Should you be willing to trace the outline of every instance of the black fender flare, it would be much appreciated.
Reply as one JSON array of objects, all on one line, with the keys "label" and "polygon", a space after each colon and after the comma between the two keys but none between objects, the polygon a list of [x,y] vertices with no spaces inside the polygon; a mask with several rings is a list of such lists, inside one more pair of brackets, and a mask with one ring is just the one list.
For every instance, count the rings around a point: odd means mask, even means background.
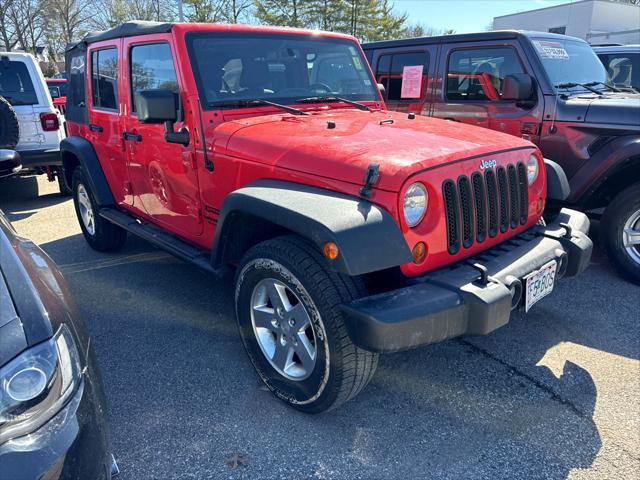
[{"label": "black fender flare", "polygon": [[640,134],[621,136],[610,141],[594,154],[573,176],[570,180],[571,192],[567,202],[572,204],[583,205],[589,203],[589,198],[617,171],[625,167],[626,162],[631,159],[640,156]]},{"label": "black fender flare", "polygon": [[325,242],[335,242],[340,252],[336,260],[328,261],[330,269],[352,276],[360,275],[393,267],[412,261],[412,254],[397,223],[388,212],[376,205],[363,199],[309,186],[276,180],[259,180],[229,194],[224,202],[218,219],[211,261],[214,268],[219,268],[238,256],[230,253],[238,243],[236,236],[241,226],[238,219],[256,218],[265,220],[286,232],[292,232],[308,239],[322,251]]},{"label": "black fender flare", "polygon": [[[87,174],[87,181],[99,206],[113,206],[116,202],[109,186],[105,175],[94,148],[90,142],[82,137],[75,136],[71,136],[62,140],[60,144],[60,148],[65,175],[71,176],[75,166],[71,160],[74,156]],[[71,178],[68,177],[69,185],[71,185]]]},{"label": "black fender flare", "polygon": [[547,178],[547,200],[564,201],[570,196],[570,190],[569,183],[565,173],[561,166],[557,163],[551,160],[545,158],[544,161]]}]

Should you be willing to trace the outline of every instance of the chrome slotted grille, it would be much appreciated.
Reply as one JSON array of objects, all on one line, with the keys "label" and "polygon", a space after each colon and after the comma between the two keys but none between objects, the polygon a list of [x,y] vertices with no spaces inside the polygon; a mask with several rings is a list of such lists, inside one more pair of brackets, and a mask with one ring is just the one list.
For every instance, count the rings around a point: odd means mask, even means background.
[{"label": "chrome slotted grille", "polygon": [[510,229],[515,229],[520,225],[526,223],[528,216],[528,187],[526,167],[521,161],[516,164],[509,164],[506,168],[501,166],[494,169],[487,169],[485,173],[475,172],[470,176],[462,175],[455,181],[448,179],[443,182],[442,187],[446,218],[448,252],[455,255],[461,248],[469,248],[476,242],[482,242],[488,237],[492,238],[501,233],[505,233]]}]

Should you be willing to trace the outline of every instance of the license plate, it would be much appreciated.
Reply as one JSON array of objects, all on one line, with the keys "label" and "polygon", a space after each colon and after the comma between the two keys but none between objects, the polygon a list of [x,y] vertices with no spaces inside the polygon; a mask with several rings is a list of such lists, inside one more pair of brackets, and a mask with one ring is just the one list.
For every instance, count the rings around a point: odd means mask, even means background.
[{"label": "license plate", "polygon": [[531,273],[524,277],[526,281],[525,304],[525,310],[527,313],[533,305],[553,291],[555,281],[557,262],[553,259],[538,270]]}]

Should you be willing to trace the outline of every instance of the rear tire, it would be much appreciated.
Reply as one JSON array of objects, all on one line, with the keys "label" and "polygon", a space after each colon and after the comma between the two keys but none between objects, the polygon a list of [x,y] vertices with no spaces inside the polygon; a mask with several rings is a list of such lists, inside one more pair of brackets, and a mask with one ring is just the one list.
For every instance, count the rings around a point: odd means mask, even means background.
[{"label": "rear tire", "polygon": [[333,409],[357,395],[369,382],[377,367],[378,355],[364,350],[353,344],[347,332],[339,306],[365,294],[364,286],[356,279],[328,271],[326,262],[313,245],[299,237],[287,236],[266,241],[252,248],[245,256],[237,273],[235,293],[237,319],[240,335],[250,359],[260,377],[274,395],[297,410],[309,413],[317,413]]},{"label": "rear tire", "polygon": [[602,235],[608,256],[620,273],[634,283],[640,284],[640,236],[640,185],[632,185],[618,194],[608,206],[603,214],[602,223],[603,230]]},{"label": "rear tire", "polygon": [[103,252],[116,250],[122,247],[126,240],[127,231],[118,226],[113,224],[99,215],[96,201],[89,185],[82,167],[79,167],[74,170],[73,177],[73,197],[76,214],[83,234],[86,240],[93,249]]}]

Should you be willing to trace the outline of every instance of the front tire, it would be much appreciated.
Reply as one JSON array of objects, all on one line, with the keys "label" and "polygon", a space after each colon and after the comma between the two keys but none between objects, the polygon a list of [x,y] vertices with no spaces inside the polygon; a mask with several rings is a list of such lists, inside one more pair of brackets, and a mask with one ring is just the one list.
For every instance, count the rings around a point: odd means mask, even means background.
[{"label": "front tire", "polygon": [[73,174],[73,197],[76,214],[83,234],[86,240],[93,249],[103,252],[116,250],[122,247],[126,239],[127,231],[118,226],[113,224],[99,215],[96,201],[89,185],[82,167],[77,167]]},{"label": "front tire", "polygon": [[331,272],[326,268],[326,262],[313,245],[298,237],[286,236],[266,241],[252,248],[244,257],[236,278],[235,298],[237,319],[240,335],[250,359],[261,379],[278,398],[294,408],[307,413],[317,413],[333,409],[355,396],[368,384],[377,367],[378,355],[361,349],[352,343],[345,327],[339,304],[350,302],[364,293],[364,288],[356,279]]},{"label": "front tire", "polygon": [[604,211],[602,222],[604,244],[610,259],[619,272],[634,283],[640,284],[640,185],[632,185],[617,195]]}]

